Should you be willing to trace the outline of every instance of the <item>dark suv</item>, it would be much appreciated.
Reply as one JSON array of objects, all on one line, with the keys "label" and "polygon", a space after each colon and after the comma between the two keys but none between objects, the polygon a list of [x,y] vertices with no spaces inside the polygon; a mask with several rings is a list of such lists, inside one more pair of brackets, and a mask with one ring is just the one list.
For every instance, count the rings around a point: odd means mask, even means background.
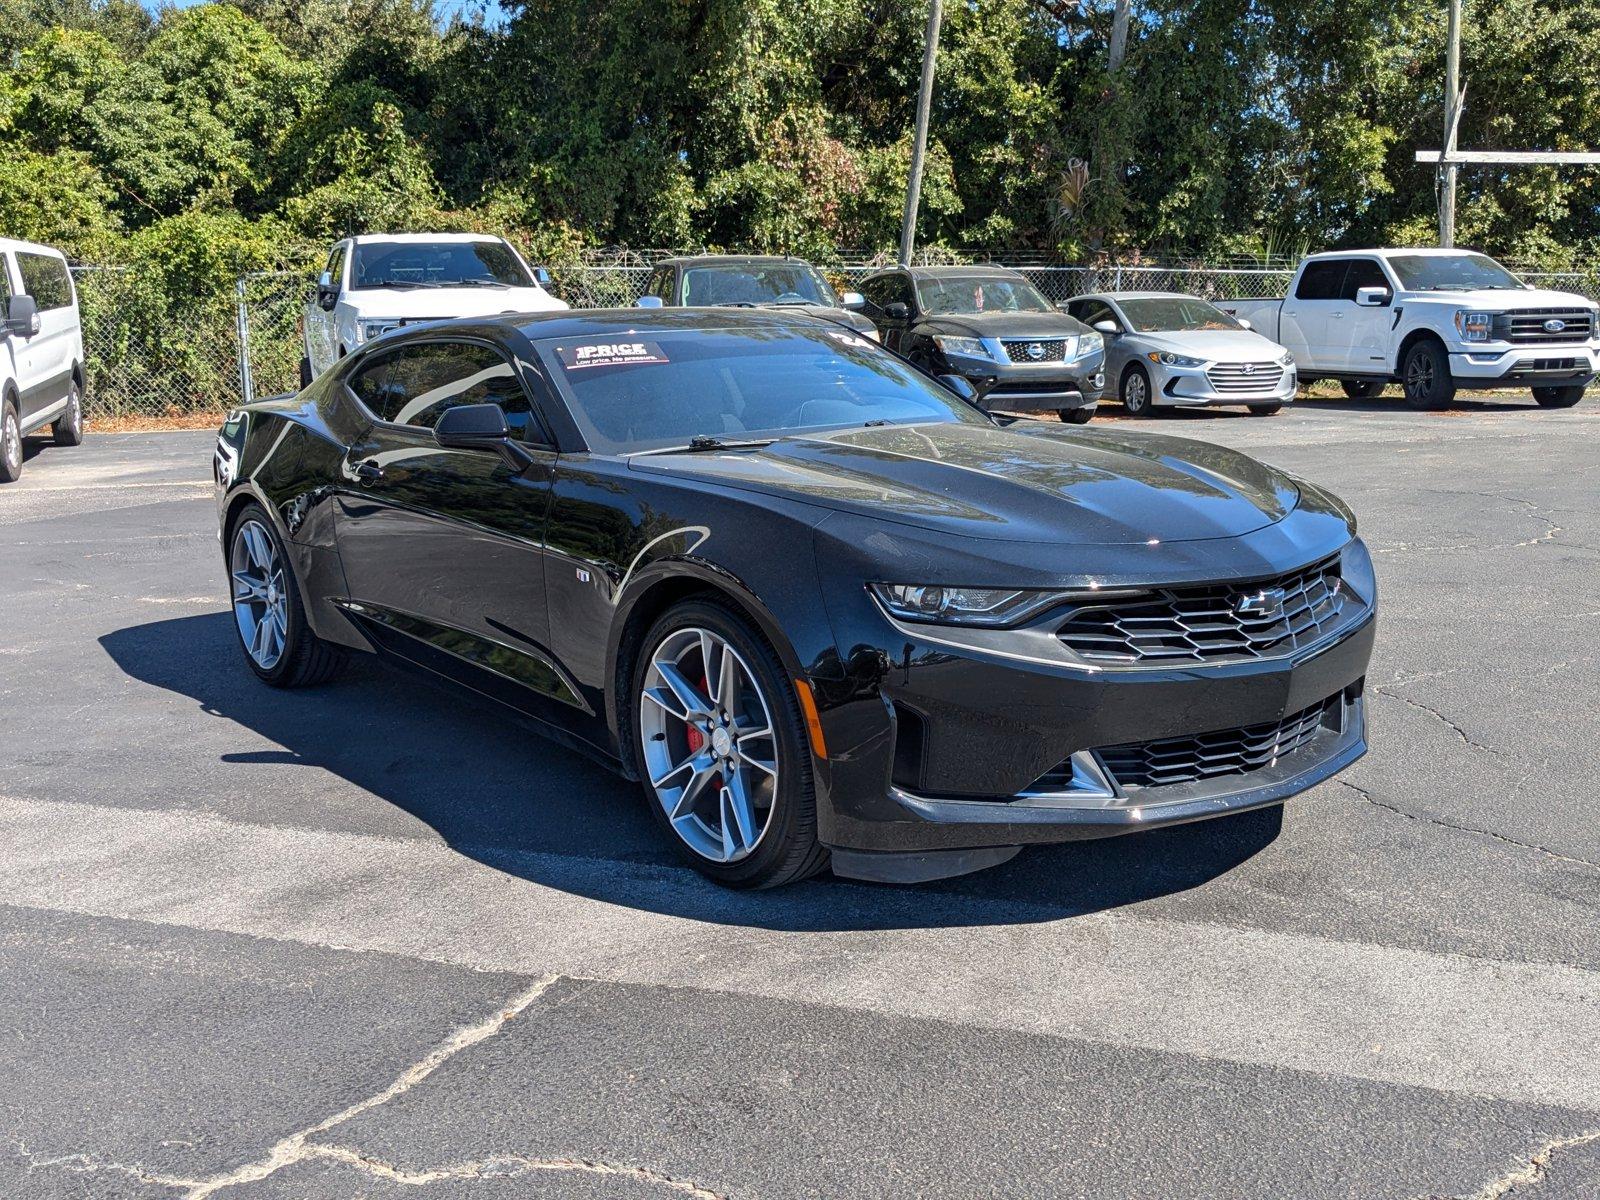
[{"label": "dark suv", "polygon": [[876,323],[884,344],[933,376],[960,375],[972,385],[984,409],[1023,412],[1056,411],[1064,422],[1087,423],[1104,387],[1104,339],[1098,332],[1056,308],[1018,271],[993,266],[892,268],[872,274],[861,282],[866,314]]},{"label": "dark suv", "polygon": [[879,337],[875,324],[858,311],[865,302],[859,293],[846,292],[841,298],[816,266],[804,260],[785,256],[701,255],[662,259],[654,266],[644,295],[635,303],[644,307],[671,306],[788,308],[829,321],[875,341]]}]

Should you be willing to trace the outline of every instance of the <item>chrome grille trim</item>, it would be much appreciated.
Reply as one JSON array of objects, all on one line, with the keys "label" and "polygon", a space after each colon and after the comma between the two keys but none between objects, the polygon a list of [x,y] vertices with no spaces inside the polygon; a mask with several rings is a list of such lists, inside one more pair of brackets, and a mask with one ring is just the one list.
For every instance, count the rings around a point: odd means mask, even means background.
[{"label": "chrome grille trim", "polygon": [[[1068,357],[1067,346],[1069,341],[1076,343],[1076,339],[1050,338],[1012,338],[1000,340],[1009,360],[1016,363],[1059,362],[1066,361]],[[1036,345],[1041,348],[1041,356],[1036,358],[1030,356],[1027,351],[1028,346]]]},{"label": "chrome grille trim", "polygon": [[[1588,308],[1562,308],[1516,310],[1496,315],[1492,321],[1493,333],[1498,339],[1520,344],[1539,344],[1566,343],[1589,340],[1594,334],[1593,312]],[[1562,321],[1564,328],[1554,332],[1544,329],[1544,322],[1553,320]]]},{"label": "chrome grille trim", "polygon": [[1223,776],[1242,775],[1273,765],[1309,745],[1322,731],[1340,732],[1345,713],[1341,693],[1274,722],[1102,748],[1096,751],[1108,774],[1125,793],[1186,783]]},{"label": "chrome grille trim", "polygon": [[[1068,649],[1087,662],[1128,667],[1224,663],[1273,657],[1311,646],[1345,625],[1358,609],[1347,602],[1337,554],[1283,576],[1231,583],[1151,589],[1146,595],[1072,610],[1057,630],[1057,636]],[[1239,612],[1239,605],[1246,597],[1282,589],[1281,612]]]},{"label": "chrome grille trim", "polygon": [[1282,377],[1285,368],[1274,362],[1257,362],[1253,363],[1216,363],[1207,372],[1207,377],[1213,388],[1219,392],[1250,392],[1275,390]]}]

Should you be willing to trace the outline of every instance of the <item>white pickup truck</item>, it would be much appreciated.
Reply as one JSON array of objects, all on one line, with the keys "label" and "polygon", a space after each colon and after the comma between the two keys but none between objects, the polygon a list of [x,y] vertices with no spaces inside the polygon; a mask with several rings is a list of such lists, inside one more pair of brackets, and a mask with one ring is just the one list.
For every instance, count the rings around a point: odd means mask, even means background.
[{"label": "white pickup truck", "polygon": [[531,268],[503,238],[473,234],[362,234],[335,244],[304,314],[304,356],[299,367],[302,388],[344,355],[385,332],[404,325],[442,319],[564,309],[569,305],[544,289],[550,278],[544,268]]},{"label": "white pickup truck", "polygon": [[1305,258],[1285,299],[1222,301],[1217,306],[1289,349],[1304,383],[1326,378],[1339,380],[1350,398],[1375,397],[1388,383],[1401,382],[1407,404],[1420,410],[1449,407],[1458,389],[1528,387],[1542,408],[1567,408],[1577,403],[1600,367],[1600,333],[1595,302],[1576,294],[1531,288],[1495,261],[1479,253],[1434,249],[1387,249],[1322,253]]}]

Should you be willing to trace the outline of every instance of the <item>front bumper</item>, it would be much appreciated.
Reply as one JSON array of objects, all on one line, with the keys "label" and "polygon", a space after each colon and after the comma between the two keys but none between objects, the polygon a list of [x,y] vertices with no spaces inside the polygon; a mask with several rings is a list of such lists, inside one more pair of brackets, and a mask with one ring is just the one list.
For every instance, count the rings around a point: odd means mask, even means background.
[{"label": "front bumper", "polygon": [[1480,388],[1584,384],[1600,372],[1600,349],[1590,344],[1568,345],[1548,345],[1540,344],[1509,348],[1490,345],[1484,348],[1450,352],[1451,374],[1457,382]]},{"label": "front bumper", "polygon": [[1244,406],[1264,404],[1281,404],[1293,402],[1298,386],[1298,376],[1294,365],[1286,367],[1276,382],[1266,387],[1253,389],[1239,388],[1219,389],[1213,381],[1208,369],[1213,365],[1189,368],[1151,363],[1145,359],[1145,366],[1151,371],[1152,397],[1156,405],[1189,406]]},{"label": "front bumper", "polygon": [[947,354],[946,360],[953,371],[967,379],[975,389],[979,405],[987,411],[1040,412],[1092,406],[1100,399],[1105,387],[1103,347],[1075,360],[1035,363],[1006,361],[1003,350],[995,347],[997,358],[989,359]]}]

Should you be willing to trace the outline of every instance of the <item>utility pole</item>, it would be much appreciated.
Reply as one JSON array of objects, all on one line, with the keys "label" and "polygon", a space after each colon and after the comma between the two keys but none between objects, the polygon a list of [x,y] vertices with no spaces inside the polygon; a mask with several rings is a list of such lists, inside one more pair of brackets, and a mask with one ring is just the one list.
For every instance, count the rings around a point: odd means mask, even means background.
[{"label": "utility pole", "polygon": [[1131,12],[1131,0],[1114,0],[1113,20],[1108,49],[1108,71],[1113,74],[1118,71],[1125,57],[1128,31]]},{"label": "utility pole", "polygon": [[[1459,78],[1461,0],[1449,0],[1444,118],[1444,150],[1447,157],[1455,151],[1458,119],[1458,107],[1461,101]],[[1440,226],[1440,244],[1442,248],[1453,248],[1455,235],[1456,194],[1458,166],[1446,157],[1443,162],[1443,180],[1439,206]]]},{"label": "utility pole", "polygon": [[903,218],[899,260],[902,265],[909,265],[914,247],[916,223],[919,205],[934,77],[935,61],[941,21],[941,0],[930,0],[920,87],[917,107],[908,186]]}]

